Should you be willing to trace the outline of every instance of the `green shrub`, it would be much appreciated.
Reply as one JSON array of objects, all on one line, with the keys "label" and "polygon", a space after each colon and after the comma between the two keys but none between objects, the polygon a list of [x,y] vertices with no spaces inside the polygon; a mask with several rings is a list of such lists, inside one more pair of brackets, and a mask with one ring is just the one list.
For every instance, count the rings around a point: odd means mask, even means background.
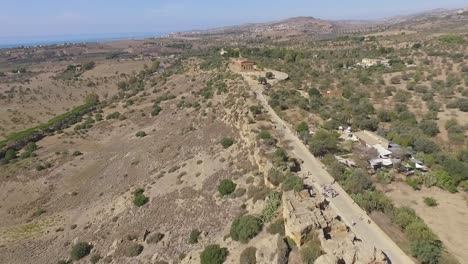
[{"label": "green shrub", "polygon": [[436,122],[432,120],[422,120],[419,125],[419,127],[423,132],[425,134],[428,136],[432,137],[436,135],[440,132],[438,126]]},{"label": "green shrub", "polygon": [[349,174],[350,174],[345,180],[343,184],[343,187],[350,193],[360,193],[364,191],[365,190],[371,190],[372,188],[372,182],[367,172],[361,169],[351,169]]},{"label": "green shrub", "polygon": [[135,189],[134,194],[133,192],[134,196],[133,203],[138,207],[140,207],[146,204],[149,200],[149,198],[144,195],[144,189],[140,188],[136,190]]},{"label": "green shrub", "polygon": [[107,120],[114,119],[119,119],[120,115],[121,115],[120,113],[116,111],[117,112],[114,112],[110,114],[109,113],[106,117]]},{"label": "green shrub", "polygon": [[430,207],[434,207],[438,205],[437,201],[434,198],[430,197],[425,197],[424,200],[423,200],[426,205]]},{"label": "green shrub", "polygon": [[287,236],[284,239],[284,240],[287,245],[289,249],[292,249],[298,246],[296,244],[295,242],[291,237]]},{"label": "green shrub", "polygon": [[437,185],[437,186],[446,190],[451,191],[454,187],[455,189],[455,193],[456,191],[455,185],[452,178],[449,174],[448,172],[442,170],[438,170],[432,173],[436,179]]},{"label": "green shrub", "polygon": [[12,149],[8,149],[5,153],[4,159],[7,163],[8,162],[16,158],[16,152]]},{"label": "green shrub", "polygon": [[235,190],[237,185],[232,181],[228,179],[223,179],[220,183],[218,187],[218,190],[223,196],[228,195],[234,192]]},{"label": "green shrub", "polygon": [[286,168],[288,164],[287,163],[289,159],[285,150],[281,148],[277,148],[275,151],[273,158],[273,163],[276,167],[281,168]]},{"label": "green shrub", "polygon": [[222,147],[226,149],[228,148],[234,144],[234,140],[233,139],[229,137],[226,137],[221,140],[221,145],[224,146]]},{"label": "green shrub", "polygon": [[189,239],[189,244],[194,244],[198,243],[199,236],[201,235],[201,231],[197,230],[199,229],[195,229],[191,231]]},{"label": "green shrub", "polygon": [[411,176],[406,179],[406,183],[414,189],[412,190],[420,190],[423,184],[423,178],[418,176]]},{"label": "green shrub", "polygon": [[356,203],[367,212],[370,213],[373,211],[378,211],[385,212],[389,211],[393,209],[393,205],[392,201],[381,192],[379,191],[365,191],[361,193],[351,194],[351,196]]},{"label": "green shrub", "polygon": [[81,156],[82,154],[82,152],[78,151],[74,151],[72,154],[72,156]]},{"label": "green shrub", "polygon": [[269,182],[275,186],[279,186],[284,180],[285,178],[284,174],[280,171],[274,168],[271,168],[268,173],[268,174],[267,178]]},{"label": "green shrub", "polygon": [[410,241],[415,241],[432,240],[436,240],[436,236],[435,235],[423,221],[419,218],[415,220],[408,225],[407,225],[405,229],[405,233],[407,237]]},{"label": "green shrub", "polygon": [[102,121],[103,119],[103,118],[102,114],[99,113],[95,115],[96,122],[97,121]]},{"label": "green shrub", "polygon": [[301,247],[300,251],[301,257],[303,261],[304,264],[313,264],[318,257],[322,255],[322,251],[320,242],[314,233],[312,235],[306,243]]},{"label": "green shrub", "polygon": [[135,257],[139,255],[140,255],[144,248],[142,245],[135,243],[130,243],[124,251],[125,252],[123,252],[126,257]]},{"label": "green shrub", "polygon": [[240,256],[240,263],[245,264],[256,264],[256,253],[257,249],[254,247],[246,247],[242,252]]},{"label": "green shrub", "polygon": [[33,142],[29,142],[25,147],[24,150],[28,152],[33,152],[37,150],[37,144]]},{"label": "green shrub", "polygon": [[464,190],[462,191],[468,192],[468,180],[466,180],[461,182],[460,181],[459,186]]},{"label": "green shrub", "polygon": [[276,234],[285,235],[285,231],[284,220],[282,217],[278,219],[270,224],[267,228],[267,232],[274,235]]},{"label": "green shrub", "polygon": [[73,261],[77,261],[83,258],[89,254],[92,248],[92,246],[85,242],[78,242],[73,246],[70,254]]},{"label": "green shrub", "polygon": [[417,258],[420,262],[420,263],[427,264],[439,264],[442,251],[442,245],[440,241],[416,241],[412,243],[411,244],[411,252],[413,256]]},{"label": "green shrub", "polygon": [[91,264],[96,264],[101,258],[101,256],[97,254],[95,254],[91,256],[90,260]]},{"label": "green shrub", "polygon": [[155,105],[151,113],[151,116],[155,116],[159,115],[159,114],[162,110],[162,109],[159,105]]},{"label": "green shrub", "polygon": [[269,139],[271,138],[271,134],[267,131],[261,131],[259,134],[259,138],[265,140]]},{"label": "green shrub", "polygon": [[21,159],[26,159],[34,155],[32,154],[34,153],[27,151],[23,152],[21,155]]},{"label": "green shrub", "polygon": [[263,110],[262,106],[258,105],[256,106],[252,106],[250,107],[250,111],[251,111],[253,115],[258,115],[262,114],[262,108]]},{"label": "green shrub", "polygon": [[440,35],[439,40],[442,42],[453,44],[461,44],[465,42],[465,40],[463,36],[454,34],[449,34],[441,36]]},{"label": "green shrub", "polygon": [[282,185],[282,190],[284,191],[288,191],[293,190],[297,192],[303,190],[303,180],[301,177],[297,176],[288,176],[285,180]]},{"label": "green shrub", "polygon": [[37,171],[41,171],[46,169],[45,166],[41,165],[37,165],[36,168]]},{"label": "green shrub", "polygon": [[419,219],[414,210],[410,208],[406,207],[402,207],[400,208],[396,208],[393,210],[392,221],[396,224],[402,229],[404,230],[408,225],[415,221],[418,221]]},{"label": "green shrub", "polygon": [[270,222],[276,214],[276,213],[282,202],[282,193],[273,191],[271,191],[268,195],[264,209],[262,211],[261,217],[261,221],[264,223]]},{"label": "green shrub", "polygon": [[420,151],[426,153],[424,154],[429,154],[437,152],[441,149],[440,148],[436,143],[429,139],[424,137],[420,137],[416,139],[414,143],[414,149],[419,152]]},{"label": "green shrub", "polygon": [[300,134],[305,132],[309,132],[309,127],[307,123],[306,122],[302,122],[297,126],[296,131]]},{"label": "green shrub", "polygon": [[239,241],[243,243],[248,243],[249,240],[254,237],[260,232],[262,227],[261,220],[255,216],[249,215],[243,215],[234,220],[231,226],[230,233],[231,238],[236,241]]},{"label": "green shrub", "polygon": [[152,235],[148,237],[147,242],[149,244],[154,244],[158,243],[163,239],[165,235],[162,233],[156,232],[158,233],[152,234]]},{"label": "green shrub", "polygon": [[143,131],[139,131],[136,133],[136,137],[145,137],[146,135],[147,134]]},{"label": "green shrub", "polygon": [[205,247],[205,248],[202,253],[201,251],[200,258],[200,263],[203,264],[220,264],[224,263],[229,252],[228,252],[227,248],[222,248],[218,245],[217,244],[213,244]]},{"label": "green shrub", "polygon": [[33,213],[33,217],[38,217],[47,212],[45,211],[47,210],[45,210],[41,208],[37,210]]},{"label": "green shrub", "polygon": [[338,149],[337,143],[338,145],[338,137],[339,137],[337,133],[334,133],[323,130],[319,130],[309,141],[310,150],[313,154],[318,156],[322,156],[328,153],[332,153]]}]

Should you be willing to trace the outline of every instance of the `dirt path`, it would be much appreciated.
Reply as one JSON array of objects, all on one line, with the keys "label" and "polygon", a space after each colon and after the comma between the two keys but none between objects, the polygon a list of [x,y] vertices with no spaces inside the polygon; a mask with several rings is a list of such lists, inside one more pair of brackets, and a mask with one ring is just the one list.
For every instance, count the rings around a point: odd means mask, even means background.
[{"label": "dirt path", "polygon": [[[369,218],[364,210],[361,209],[344,190],[339,184],[335,183],[334,188],[340,195],[330,200],[330,205],[359,238],[368,243],[373,245],[377,248],[383,250],[392,263],[404,264],[409,263],[414,263],[373,221],[369,224],[365,220]],[[317,189],[321,189],[320,184],[328,184],[334,181],[333,177],[324,169],[324,165],[315,157],[313,156],[307,148],[296,136],[287,123],[283,121],[269,105],[267,100],[263,94],[263,86],[259,84],[251,78],[245,78],[255,93],[257,98],[269,113],[276,128],[278,130],[284,134],[284,139],[288,142],[291,149],[289,153],[304,161],[302,165],[303,170],[310,172],[313,176],[305,180],[305,184],[314,185]],[[364,217],[364,221],[357,220],[360,216]],[[352,221],[356,221],[356,225],[352,226]]]}]

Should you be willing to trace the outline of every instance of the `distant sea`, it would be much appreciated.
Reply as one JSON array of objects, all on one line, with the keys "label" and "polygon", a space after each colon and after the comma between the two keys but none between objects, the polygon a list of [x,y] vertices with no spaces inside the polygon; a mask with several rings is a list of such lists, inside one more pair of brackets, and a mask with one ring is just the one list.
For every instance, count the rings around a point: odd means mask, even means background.
[{"label": "distant sea", "polygon": [[137,33],[115,34],[103,34],[81,35],[70,35],[38,37],[0,37],[0,48],[28,47],[44,45],[62,44],[69,43],[89,43],[106,42],[119,40],[132,39],[140,39],[147,38],[160,37],[169,34],[169,32],[158,32],[154,33]]}]

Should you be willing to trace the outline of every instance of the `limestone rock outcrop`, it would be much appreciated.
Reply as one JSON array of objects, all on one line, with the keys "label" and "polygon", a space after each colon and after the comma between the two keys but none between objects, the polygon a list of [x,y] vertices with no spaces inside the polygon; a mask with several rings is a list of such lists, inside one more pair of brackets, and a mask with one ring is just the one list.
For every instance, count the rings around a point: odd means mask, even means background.
[{"label": "limestone rock outcrop", "polygon": [[387,263],[386,258],[382,251],[377,249],[372,245],[363,242],[352,232],[335,212],[329,207],[326,199],[317,192],[311,198],[310,192],[306,190],[299,193],[292,191],[283,193],[283,215],[285,223],[285,233],[294,240],[299,247],[305,243],[308,236],[311,232],[315,232],[318,236],[322,249],[325,254],[319,257],[315,263],[322,264],[334,264],[338,263],[355,264],[374,264]]},{"label": "limestone rock outcrop", "polygon": [[286,244],[280,235],[276,234],[272,239],[265,239],[261,241],[255,245],[257,249],[256,254],[256,263],[261,264],[284,264],[288,263],[287,252],[288,254],[288,249]]}]

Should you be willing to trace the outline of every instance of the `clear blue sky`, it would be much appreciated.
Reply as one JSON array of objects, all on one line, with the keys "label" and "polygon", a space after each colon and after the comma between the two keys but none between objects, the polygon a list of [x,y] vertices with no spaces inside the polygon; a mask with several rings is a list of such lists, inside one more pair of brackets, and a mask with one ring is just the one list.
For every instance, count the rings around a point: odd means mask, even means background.
[{"label": "clear blue sky", "polygon": [[213,0],[57,0],[0,0],[0,37],[17,37],[114,33],[126,33],[165,32],[213,27],[250,22],[262,22],[297,16],[310,16],[327,19],[372,19],[416,12],[438,8],[452,8],[468,6],[468,0],[275,0],[239,0],[233,1]]}]

